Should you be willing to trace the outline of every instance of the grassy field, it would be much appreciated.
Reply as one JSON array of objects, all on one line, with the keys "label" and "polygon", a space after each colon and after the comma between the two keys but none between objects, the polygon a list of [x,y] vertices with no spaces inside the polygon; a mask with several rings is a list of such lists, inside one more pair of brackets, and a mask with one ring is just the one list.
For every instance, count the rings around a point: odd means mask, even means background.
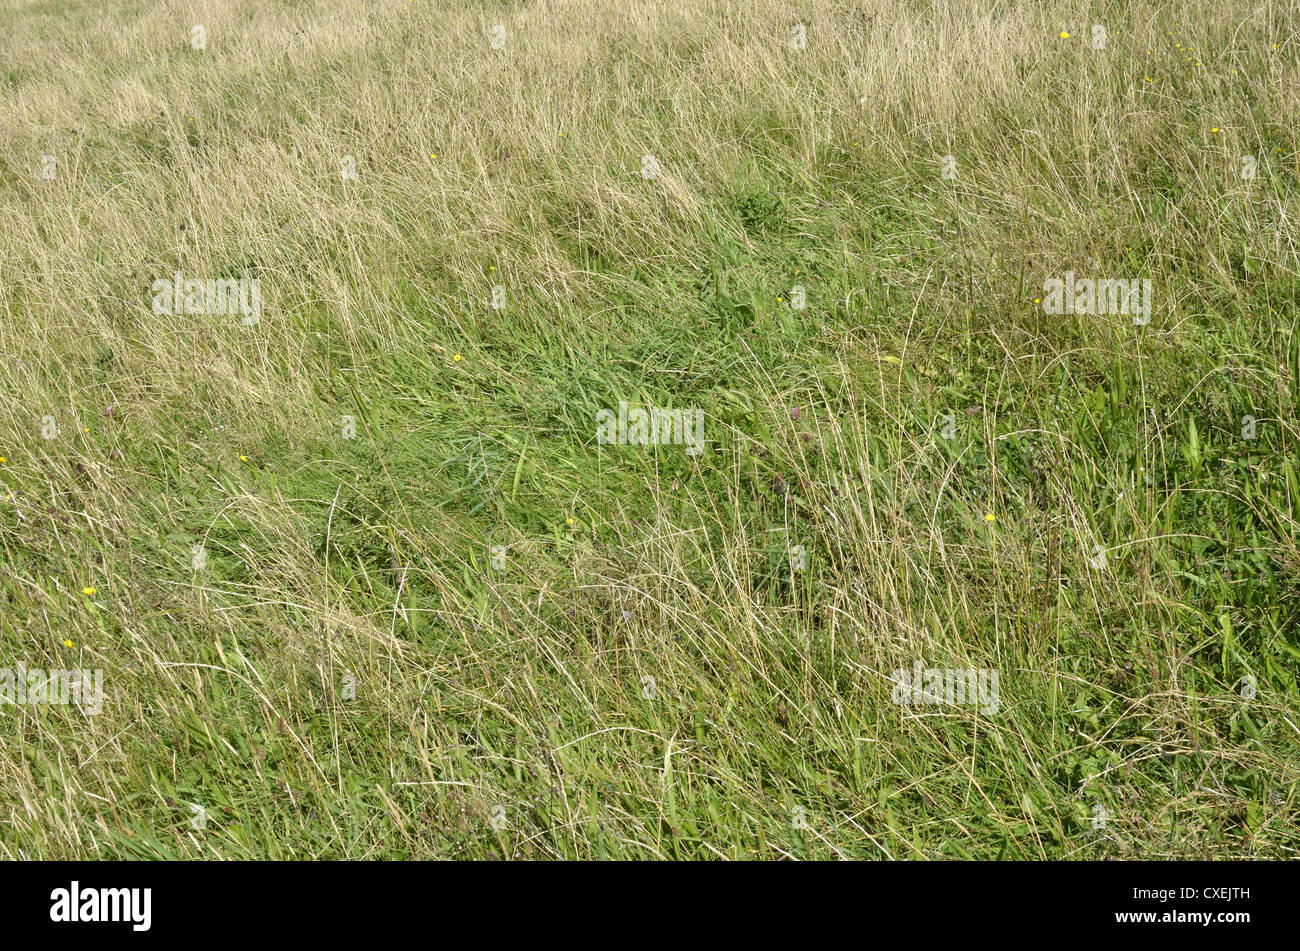
[{"label": "grassy field", "polygon": [[[1155,4],[896,0],[177,2],[0,0],[0,668],[103,670],[103,706],[0,704],[0,858],[1238,858],[1300,855],[1300,8],[1283,1]],[[1065,277],[1150,281],[1150,313],[1047,311],[1048,281]],[[701,413],[703,442],[609,443],[597,422],[621,407]],[[894,672],[916,668],[995,673],[996,702],[902,703]],[[259,311],[232,313],[156,303],[178,271],[184,279],[258,281]]]}]

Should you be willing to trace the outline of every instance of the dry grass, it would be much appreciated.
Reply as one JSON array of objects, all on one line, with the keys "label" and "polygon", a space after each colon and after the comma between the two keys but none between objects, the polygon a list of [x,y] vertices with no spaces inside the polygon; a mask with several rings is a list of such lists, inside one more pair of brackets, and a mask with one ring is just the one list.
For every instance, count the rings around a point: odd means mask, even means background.
[{"label": "dry grass", "polygon": [[[1297,12],[1285,4],[1075,5],[985,2],[627,3],[366,3],[42,4],[0,5],[0,585],[0,666],[103,668],[105,709],[0,705],[0,857],[1292,857],[1296,851],[1300,473],[1297,469]],[[704,408],[708,451],[597,444],[595,412],[619,404]],[[1042,281],[1066,273],[1153,280],[1155,316],[1043,314]],[[175,273],[260,280],[262,319],[152,313],[152,283]],[[890,673],[914,663],[1000,672],[1000,710],[897,705]],[[1107,24],[1106,50],[1090,48],[1091,24]],[[807,310],[790,308],[792,285],[807,286]],[[1257,439],[1240,438],[1244,414],[1260,419]],[[192,25],[206,26],[207,49],[189,48]]]}]

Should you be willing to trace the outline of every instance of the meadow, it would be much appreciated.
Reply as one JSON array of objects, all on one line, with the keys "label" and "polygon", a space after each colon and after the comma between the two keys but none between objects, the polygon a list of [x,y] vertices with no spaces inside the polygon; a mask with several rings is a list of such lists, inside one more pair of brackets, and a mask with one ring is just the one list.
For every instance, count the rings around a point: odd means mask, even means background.
[{"label": "meadow", "polygon": [[0,702],[0,858],[934,859],[1293,858],[1300,854],[1300,8],[1281,0],[1153,3],[962,0],[196,0],[0,1],[0,669],[102,670],[102,703]]}]

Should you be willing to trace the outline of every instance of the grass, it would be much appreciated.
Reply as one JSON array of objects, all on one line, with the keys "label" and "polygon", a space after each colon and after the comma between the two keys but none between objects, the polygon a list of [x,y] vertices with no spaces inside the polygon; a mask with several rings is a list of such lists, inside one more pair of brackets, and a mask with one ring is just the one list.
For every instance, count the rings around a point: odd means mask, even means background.
[{"label": "grass", "polygon": [[[208,3],[200,7],[0,3],[0,586],[0,666],[103,669],[103,712],[53,705],[0,705],[0,858],[1280,858],[1300,852],[1300,438],[1298,10],[1284,3],[1061,4],[839,0],[612,4],[601,0]],[[600,444],[595,415],[620,403],[703,411],[706,448]],[[1043,313],[1043,283],[1066,274],[1152,280],[1152,316]],[[999,673],[999,709],[896,704],[890,673],[915,664]],[[152,312],[152,283],[185,276],[260,280],[262,318]]]}]

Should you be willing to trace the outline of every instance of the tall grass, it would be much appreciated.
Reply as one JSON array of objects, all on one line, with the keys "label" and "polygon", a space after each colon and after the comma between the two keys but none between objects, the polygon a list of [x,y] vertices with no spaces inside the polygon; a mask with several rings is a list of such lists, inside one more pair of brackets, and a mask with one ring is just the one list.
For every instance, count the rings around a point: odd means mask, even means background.
[{"label": "tall grass", "polygon": [[[0,666],[104,669],[104,712],[49,705],[0,706],[0,857],[1004,858],[1296,856],[1300,750],[1300,458],[1298,10],[1288,3],[1079,4],[940,0],[400,2],[6,3],[0,4]],[[704,410],[707,450],[598,443],[596,415],[619,404]],[[184,276],[260,280],[262,319],[152,312],[153,281]],[[1153,316],[1043,313],[1043,282],[1066,275],[1152,280]],[[893,671],[923,667],[997,671],[1000,707],[898,704]]]}]

